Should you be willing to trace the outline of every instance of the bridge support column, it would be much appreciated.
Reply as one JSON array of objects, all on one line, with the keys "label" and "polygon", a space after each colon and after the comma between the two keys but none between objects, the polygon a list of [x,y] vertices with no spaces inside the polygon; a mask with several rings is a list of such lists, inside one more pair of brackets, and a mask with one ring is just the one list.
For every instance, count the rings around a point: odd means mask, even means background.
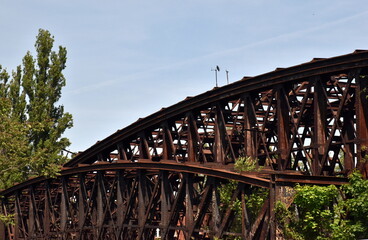
[{"label": "bridge support column", "polygon": [[211,225],[210,229],[211,231],[211,235],[215,236],[214,235],[219,232],[220,224],[221,219],[219,205],[220,207],[220,199],[219,192],[218,188],[220,187],[218,183],[214,180],[216,179],[210,178],[212,179],[208,179],[212,182],[210,184],[212,185],[211,204]]},{"label": "bridge support column", "polygon": [[355,137],[354,134],[355,131],[354,126],[354,113],[351,109],[350,111],[345,111],[343,115],[344,123],[342,129],[342,138],[344,138],[344,143],[345,141],[344,148],[344,160],[343,158],[344,170],[347,172],[351,172],[354,168],[354,142],[353,142]]},{"label": "bridge support column", "polygon": [[271,176],[270,187],[269,203],[270,219],[270,239],[276,239],[278,240],[285,239],[282,233],[282,229],[279,229],[279,226],[277,221],[277,217],[275,211],[276,205],[278,202],[284,204],[287,209],[292,203],[294,198],[295,192],[294,188],[282,182],[278,181],[277,180],[278,176],[276,174],[272,174]]},{"label": "bridge support column", "polygon": [[148,201],[147,184],[145,176],[145,171],[143,170],[138,170],[137,176],[139,181],[138,186],[138,211],[137,215],[138,219],[138,235],[142,236],[146,220],[146,206],[148,205]]},{"label": "bridge support column", "polygon": [[243,96],[244,100],[244,152],[245,156],[248,156],[254,159],[257,158],[257,130],[258,132],[257,125],[256,126],[257,121],[255,112],[254,107],[254,103],[249,93]]},{"label": "bridge support column", "polygon": [[22,215],[19,199],[19,194],[18,190],[15,194],[15,210],[14,208],[15,216],[15,226],[16,226],[14,230],[14,235],[15,239],[19,239],[20,237],[20,229],[23,228],[23,223],[21,217],[21,213]]},{"label": "bridge support column", "polygon": [[140,140],[139,145],[139,157],[142,159],[151,159],[151,155],[149,150],[149,146],[147,140],[146,134],[143,130],[139,135]]},{"label": "bridge support column", "polygon": [[278,160],[278,170],[284,170],[291,167],[290,161],[286,162],[289,159],[288,152],[290,137],[290,130],[289,117],[290,109],[288,101],[287,94],[285,91],[284,86],[278,86],[276,91],[277,107],[276,112],[278,125],[277,123],[278,143],[278,149],[279,153]]},{"label": "bridge support column", "polygon": [[50,217],[51,219],[50,210],[50,186],[49,181],[46,181],[45,184],[45,195],[44,206],[43,219],[43,223],[44,231],[43,233],[45,238],[47,239],[49,238],[50,230]]},{"label": "bridge support column", "polygon": [[326,111],[327,101],[323,87],[320,78],[316,78],[314,84],[314,101],[313,105],[314,111],[314,122],[313,127],[314,125],[313,137],[314,147],[312,164],[311,169],[312,167],[312,175],[320,175],[323,167],[321,163],[322,163],[323,159],[322,158],[324,154],[326,146]]},{"label": "bridge support column", "polygon": [[222,108],[220,104],[217,104],[215,108],[216,113],[215,118],[215,127],[214,131],[215,135],[214,146],[214,161],[218,163],[226,164],[226,155],[224,149],[226,149],[227,145],[226,138],[226,128],[223,113]]},{"label": "bridge support column", "polygon": [[[85,220],[85,204],[87,201],[85,183],[85,175],[82,173],[80,173],[79,176],[79,182],[78,201],[78,226],[79,234],[81,235],[84,233],[82,233]],[[82,236],[78,236],[80,237],[81,240],[82,238]]]},{"label": "bridge support column", "polygon": [[162,156],[163,154],[163,160],[166,160],[173,159],[173,156],[175,151],[175,147],[173,143],[173,138],[170,130],[169,123],[166,121],[165,121],[162,126],[163,130],[163,151]]},{"label": "bridge support column", "polygon": [[104,218],[104,210],[103,197],[105,194],[106,190],[104,189],[103,182],[103,174],[100,170],[97,174],[97,184],[96,209],[97,213],[96,224],[96,233],[97,239],[99,239],[101,235],[102,237]]},{"label": "bridge support column", "polygon": [[198,157],[199,148],[198,144],[199,140],[198,131],[197,125],[192,112],[189,112],[186,116],[188,127],[188,150],[187,148],[188,156],[188,162],[198,162]]},{"label": "bridge support column", "polygon": [[60,231],[62,238],[65,238],[67,234],[66,231],[67,227],[68,215],[68,207],[67,205],[69,200],[68,196],[68,192],[67,180],[64,176],[61,181],[62,181],[62,188],[61,199],[61,203],[60,212],[61,210],[60,217]]},{"label": "bridge support column", "polygon": [[242,217],[242,238],[245,239],[246,239],[250,231],[250,227],[251,227],[247,209],[246,205],[246,201],[245,196],[246,194],[244,186],[243,186],[241,190],[241,199]]},{"label": "bridge support column", "polygon": [[356,78],[357,85],[356,90],[356,112],[357,138],[359,141],[357,148],[357,168],[361,170],[362,174],[366,177],[368,177],[368,165],[367,161],[368,157],[368,98],[367,100],[368,92],[368,80],[366,74],[363,79],[359,74]]},{"label": "bridge support column", "polygon": [[190,239],[191,235],[190,231],[192,227],[194,217],[193,210],[193,200],[192,198],[194,194],[193,185],[193,175],[188,173],[185,173],[184,176],[186,188],[185,189],[185,225],[186,229],[185,234],[185,239]]},{"label": "bridge support column", "polygon": [[277,191],[278,192],[276,188],[275,175],[271,175],[270,187],[269,194],[269,204],[270,230],[270,239],[276,239],[276,228],[277,226],[275,214],[275,207],[277,195]]},{"label": "bridge support column", "polygon": [[163,237],[166,236],[166,228],[169,224],[170,220],[170,211],[169,213],[170,208],[169,203],[170,203],[170,199],[168,193],[169,193],[168,188],[169,190],[168,181],[169,181],[168,177],[168,173],[165,171],[160,171],[160,175],[161,193],[160,197],[161,205],[160,203],[161,210],[160,208],[161,213],[161,217],[160,226],[161,234]]},{"label": "bridge support column", "polygon": [[118,154],[118,159],[121,160],[128,160],[126,149],[123,143],[119,143],[117,146]]},{"label": "bridge support column", "polygon": [[123,170],[119,170],[116,174],[117,174],[117,187],[116,191],[117,216],[117,229],[118,235],[115,237],[119,238],[120,237],[119,234],[122,230],[124,219],[125,212],[126,210],[124,208],[124,192],[127,187],[123,177]]},{"label": "bridge support column", "polygon": [[216,103],[214,107],[215,111],[215,118],[214,135],[215,133],[213,148],[214,162],[225,164],[226,164],[235,160],[235,155],[232,146],[230,137],[227,131],[226,120],[225,122],[224,111],[224,106],[220,103]]},{"label": "bridge support column", "polygon": [[36,226],[36,220],[35,222],[36,215],[35,211],[36,211],[34,200],[34,189],[32,185],[29,189],[29,211],[28,224],[29,230],[28,228],[29,236],[31,239],[36,236],[35,231],[37,231]]}]

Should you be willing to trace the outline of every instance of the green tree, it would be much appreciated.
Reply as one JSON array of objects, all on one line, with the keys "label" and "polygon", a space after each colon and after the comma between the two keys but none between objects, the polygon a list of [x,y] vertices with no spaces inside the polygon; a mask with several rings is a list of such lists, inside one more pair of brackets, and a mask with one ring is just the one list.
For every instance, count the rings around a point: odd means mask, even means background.
[{"label": "green tree", "polygon": [[[15,182],[23,181],[27,176],[29,156],[29,142],[27,137],[29,130],[28,125],[22,123],[19,118],[19,113],[16,112],[20,109],[21,102],[16,102],[14,96],[12,99],[11,95],[14,94],[18,79],[13,79],[10,83],[8,74],[5,70],[1,70],[1,65],[0,68],[0,141],[0,187],[5,188],[10,186]],[[18,109],[13,107],[14,104],[18,105]]]},{"label": "green tree", "polygon": [[282,202],[277,202],[275,208],[277,220],[280,229],[283,229],[284,239],[342,239],[344,240],[363,239],[368,237],[368,180],[363,179],[359,172],[355,172],[349,176],[349,183],[343,186],[339,189],[335,186],[309,186],[307,185],[295,187],[296,192],[293,204],[288,208]]},{"label": "green tree", "polygon": [[337,208],[337,212],[340,217],[333,223],[335,239],[363,239],[368,238],[368,180],[362,178],[362,175],[357,171],[352,173],[349,177],[349,184],[342,186],[343,198],[340,200]]},{"label": "green tree", "polygon": [[334,215],[332,205],[334,200],[338,195],[338,189],[333,185],[325,187],[317,186],[296,186],[296,194],[294,202],[298,207],[299,211],[299,215],[300,221],[296,225],[302,235],[311,239],[330,239],[331,225]]},{"label": "green tree", "polygon": [[[52,50],[54,41],[54,37],[46,30],[40,29],[35,45],[37,55],[35,59],[28,51],[23,60],[22,65],[12,72],[11,79],[6,70],[0,68],[0,96],[1,100],[0,109],[1,113],[0,134],[0,187],[5,188],[10,186],[17,181],[24,181],[27,177],[40,175],[52,177],[58,173],[61,164],[67,159],[59,153],[71,144],[68,139],[62,137],[63,132],[72,126],[72,115],[64,111],[64,107],[58,104],[62,89],[66,83],[65,78],[62,72],[66,66],[66,49],[60,45],[57,52]],[[15,167],[15,171],[11,170]]]}]

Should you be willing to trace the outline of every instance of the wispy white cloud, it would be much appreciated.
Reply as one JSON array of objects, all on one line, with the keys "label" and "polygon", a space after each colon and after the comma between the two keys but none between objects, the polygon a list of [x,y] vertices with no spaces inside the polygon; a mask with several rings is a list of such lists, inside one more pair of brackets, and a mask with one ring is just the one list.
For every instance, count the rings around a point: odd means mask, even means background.
[{"label": "wispy white cloud", "polygon": [[216,59],[229,56],[243,52],[249,49],[259,48],[259,47],[272,44],[283,41],[290,41],[302,38],[311,34],[337,26],[352,21],[358,22],[357,20],[363,17],[368,16],[368,11],[364,11],[354,15],[342,17],[342,18],[329,22],[305,29],[300,30],[286,33],[282,34],[262,40],[247,44],[239,47],[231,48],[192,58],[170,64],[167,64],[152,68],[147,68],[143,71],[135,73],[123,75],[118,78],[111,80],[85,86],[70,91],[69,93],[74,94],[80,94],[86,92],[93,91],[100,88],[115,85],[118,81],[119,83],[133,81],[146,78],[152,75],[153,73],[162,71],[173,70],[181,68],[201,62],[205,62],[210,60],[214,58]]}]

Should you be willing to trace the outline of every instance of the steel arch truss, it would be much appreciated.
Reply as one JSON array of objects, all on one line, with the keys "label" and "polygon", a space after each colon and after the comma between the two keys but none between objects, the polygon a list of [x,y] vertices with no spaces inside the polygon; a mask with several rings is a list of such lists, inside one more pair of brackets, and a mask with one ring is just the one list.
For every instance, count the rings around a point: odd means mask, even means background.
[{"label": "steel arch truss", "polygon": [[[276,81],[252,90],[245,87],[241,93],[215,99],[209,102],[203,100],[201,105],[178,111],[171,117],[164,108],[161,118],[143,119],[94,146],[70,162],[65,166],[75,166],[79,163],[112,162],[118,160],[135,161],[139,159],[147,159],[154,161],[171,160],[177,162],[194,162],[206,164],[217,164],[219,168],[232,168],[232,164],[240,157],[256,159],[258,165],[275,171],[293,170],[300,171],[308,175],[345,175],[355,168],[364,168],[362,160],[367,153],[368,139],[368,124],[367,95],[368,77],[367,68],[341,69],[332,68],[331,73],[299,77],[292,81]],[[245,79],[239,82],[246,83],[251,79]],[[182,103],[193,100],[189,98]],[[150,120],[148,125],[145,120]]]},{"label": "steel arch truss", "polygon": [[[326,59],[315,59],[307,63],[253,77],[246,77],[239,81],[204,93],[163,109],[120,130],[81,153],[65,164],[61,176],[55,179],[34,178],[2,191],[2,214],[15,217],[15,225],[0,226],[1,239],[153,239],[157,233],[164,239],[204,239],[240,237],[244,239],[275,239],[277,231],[274,220],[274,203],[286,196],[283,187],[296,183],[309,184],[343,184],[348,173],[357,168],[367,177],[368,171],[368,51],[359,50],[347,55]],[[233,166],[239,158],[255,162],[262,170],[255,172],[237,172]],[[258,191],[268,192],[268,197],[254,210],[247,205]]]},{"label": "steel arch truss", "polygon": [[[251,185],[208,175],[162,170],[155,171],[141,169],[135,170],[131,169],[103,170],[96,170],[40,181],[26,188],[16,191],[15,195],[9,196],[3,203],[2,211],[8,214],[15,213],[17,228],[8,226],[6,239],[147,239],[152,239],[156,236],[166,239],[207,239],[215,237],[237,236],[256,240],[261,235],[268,236],[269,230],[270,210],[268,197],[258,209],[247,210],[247,204],[251,193],[260,189]],[[228,197],[227,202],[221,202],[225,193]],[[234,208],[235,203],[239,206]]]}]

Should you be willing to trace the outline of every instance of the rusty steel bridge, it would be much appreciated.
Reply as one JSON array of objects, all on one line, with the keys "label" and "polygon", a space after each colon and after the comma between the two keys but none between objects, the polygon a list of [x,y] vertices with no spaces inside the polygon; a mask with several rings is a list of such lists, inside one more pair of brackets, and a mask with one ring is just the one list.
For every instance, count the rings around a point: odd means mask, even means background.
[{"label": "rusty steel bridge", "polygon": [[[0,239],[221,239],[276,239],[278,234],[274,208],[276,200],[288,201],[287,187],[297,184],[343,184],[347,181],[346,177],[352,170],[358,169],[367,177],[368,164],[364,158],[368,153],[368,51],[357,50],[351,54],[325,59],[318,59],[299,65],[274,71],[254,77],[246,77],[234,83],[191,97],[137,121],[92,146],[72,159],[64,165],[59,177],[52,179],[42,177],[34,178],[2,191],[1,212],[6,215],[14,215],[15,225],[0,225]],[[250,209],[248,204],[255,192],[265,191],[267,195],[257,211]],[[236,171],[233,166],[237,159],[254,162],[256,171]],[[222,198],[224,189],[227,189],[227,201]]]}]

